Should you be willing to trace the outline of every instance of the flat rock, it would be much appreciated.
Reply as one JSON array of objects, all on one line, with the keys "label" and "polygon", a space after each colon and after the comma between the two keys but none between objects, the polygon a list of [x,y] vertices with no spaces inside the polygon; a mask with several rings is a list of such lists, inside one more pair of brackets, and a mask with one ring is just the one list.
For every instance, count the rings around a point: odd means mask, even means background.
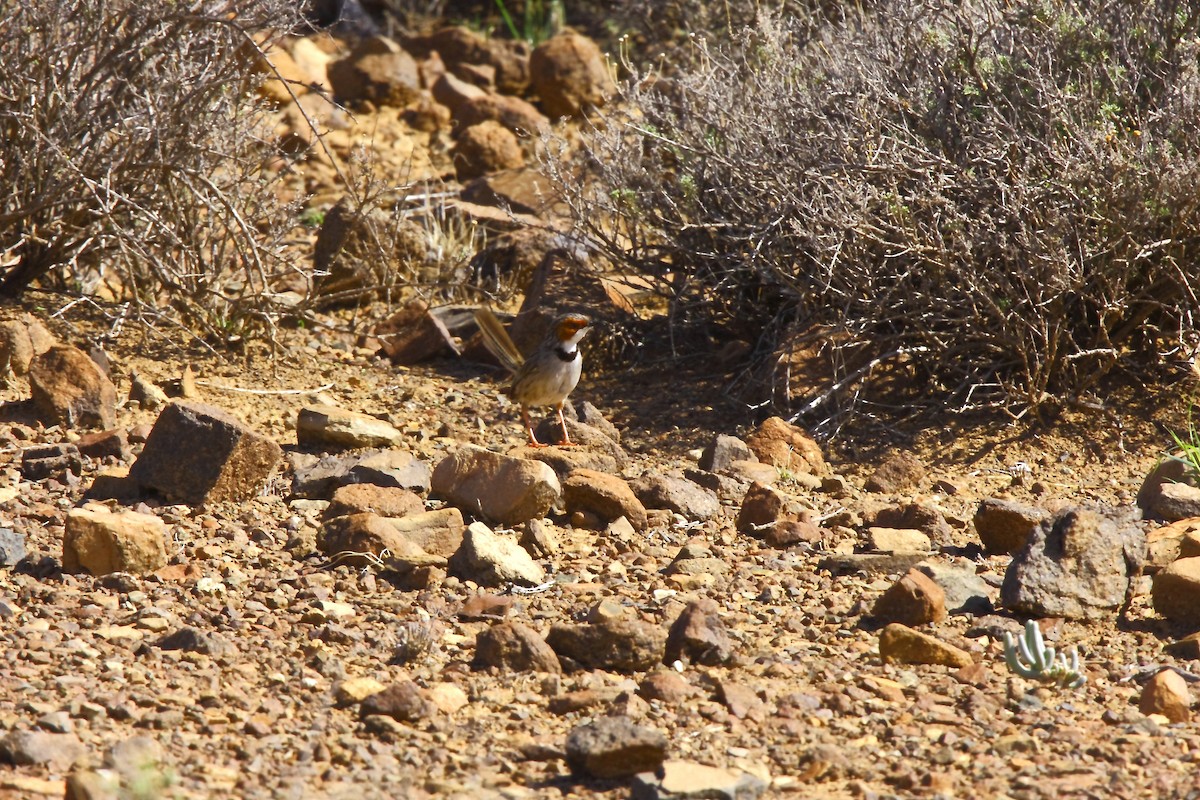
[{"label": "flat rock", "polygon": [[913,529],[902,529],[875,526],[868,528],[866,546],[872,551],[888,553],[900,553],[911,552],[928,553],[932,546],[929,536],[919,530]]},{"label": "flat rock", "polygon": [[86,747],[74,733],[55,733],[40,731],[14,731],[0,738],[0,762],[19,766],[26,765],[49,765],[52,769],[61,770],[68,768],[74,763],[86,755]]},{"label": "flat rock", "polygon": [[432,557],[428,563],[441,565],[462,546],[466,522],[456,508],[445,508],[397,518],[383,517],[373,514],[354,514],[327,520],[318,533],[317,544],[320,550],[330,556],[345,552],[367,552],[381,557],[386,549],[394,556],[408,558],[423,552]]},{"label": "flat rock", "polygon": [[333,493],[325,513],[326,518],[359,513],[372,513],[383,517],[396,518],[419,514],[425,512],[425,505],[420,496],[411,490],[394,486],[382,486],[366,483],[358,483],[338,487]]},{"label": "flat rock", "polygon": [[[1197,477],[1186,460],[1176,456],[1169,456],[1164,458],[1148,473],[1139,490],[1136,501],[1147,517],[1166,518],[1157,507],[1164,487],[1178,484],[1197,485]],[[1180,516],[1172,516],[1172,520],[1182,519],[1188,516],[1200,516],[1200,513]],[[1168,502],[1168,511],[1172,510]]]},{"label": "flat rock", "polygon": [[40,417],[52,424],[60,424],[66,427],[86,427],[108,429],[116,426],[116,394],[114,385],[105,372],[81,349],[68,345],[56,345],[31,360],[28,373],[33,401]]},{"label": "flat rock", "polygon": [[883,508],[868,516],[866,522],[868,526],[898,529],[911,529],[919,531],[924,534],[935,544],[946,544],[951,541],[954,531],[940,510],[931,506],[913,502]]},{"label": "flat rock", "polygon": [[295,496],[316,499],[330,499],[338,487],[360,483],[387,488],[399,488],[422,494],[430,491],[431,471],[427,463],[408,451],[396,449],[385,449],[342,455],[329,455],[319,458],[303,454],[291,454],[294,473],[292,490]]},{"label": "flat rock", "polygon": [[67,572],[89,572],[96,576],[116,572],[127,572],[135,574],[149,574],[166,565],[168,558],[166,549],[167,529],[162,520],[155,516],[131,511],[114,512],[101,505],[90,505],[70,510],[67,515],[63,543],[63,569]]},{"label": "flat rock", "polygon": [[897,553],[889,554],[854,553],[850,554],[835,554],[822,558],[817,569],[826,570],[835,575],[844,575],[861,573],[869,576],[873,575],[903,573],[920,563],[930,556],[926,553]]},{"label": "flat rock", "polygon": [[635,619],[604,619],[595,623],[585,624],[555,623],[550,630],[545,640],[561,659],[569,659],[580,667],[628,673],[648,670],[662,662],[665,648],[666,634],[657,627]]},{"label": "flat rock", "polygon": [[472,665],[476,668],[494,667],[506,672],[537,672],[559,674],[562,670],[558,657],[550,646],[537,632],[520,623],[514,622],[501,622],[484,629],[477,634],[475,655]]},{"label": "flat rock", "polygon": [[1009,565],[1001,589],[1001,605],[1022,614],[1079,619],[1098,619],[1114,614],[1125,600],[1131,575],[1139,570],[1145,558],[1146,538],[1135,518],[1126,513],[1104,512],[1078,507],[1067,509],[1039,525],[1026,545]]},{"label": "flat rock", "polygon": [[645,772],[634,776],[631,787],[631,800],[755,800],[763,795],[768,787],[767,782],[742,770],[717,768],[691,761],[668,760],[663,763],[660,773]]},{"label": "flat rock", "polygon": [[1158,493],[1151,509],[1153,515],[1169,521],[1175,521],[1200,516],[1200,487],[1193,486],[1187,483],[1166,483],[1159,487]]},{"label": "flat rock", "polygon": [[258,433],[224,410],[192,401],[175,401],[165,407],[159,415],[139,456],[130,469],[130,477],[142,487],[156,491],[173,501],[192,505],[249,500],[258,493],[281,459],[281,448],[272,440]]},{"label": "flat rock", "polygon": [[665,644],[663,662],[672,663],[677,660],[709,666],[716,666],[728,663],[733,658],[735,651],[734,642],[720,614],[720,609],[716,602],[709,598],[703,598],[689,603],[672,624]]},{"label": "flat rock", "polygon": [[304,407],[297,413],[296,434],[299,446],[316,448],[327,447],[358,448],[391,447],[399,445],[405,436],[388,422],[366,414],[336,407],[318,404]]},{"label": "flat rock", "polygon": [[964,667],[974,663],[970,654],[959,648],[941,641],[933,636],[914,630],[898,623],[888,624],[881,632],[879,639],[879,652],[884,663],[893,662],[912,664],[925,664]]},{"label": "flat rock", "polygon": [[[621,462],[608,453],[596,451],[585,446],[567,448],[554,445],[537,448],[524,445],[512,449],[507,455],[515,457],[539,461],[550,466],[562,482],[575,469],[584,469],[607,473],[614,473],[620,469]],[[548,441],[539,434],[539,441]],[[576,437],[572,434],[573,442]]]},{"label": "flat rock", "polygon": [[884,622],[901,624],[912,627],[938,622],[946,618],[947,613],[944,593],[938,584],[918,569],[913,568],[903,575],[876,600],[871,615]]},{"label": "flat rock", "polygon": [[1049,513],[1041,508],[999,498],[986,498],[980,502],[974,516],[974,525],[986,552],[997,554],[1014,554],[1023,548],[1033,534],[1034,530],[1049,517]]},{"label": "flat rock", "polygon": [[715,493],[688,479],[663,474],[648,474],[634,481],[631,486],[635,494],[647,509],[666,509],[682,516],[687,520],[704,521],[711,519],[717,515],[721,508],[719,499]]},{"label": "flat rock", "polygon": [[567,764],[574,773],[599,778],[621,778],[644,772],[658,772],[667,755],[667,739],[660,731],[638,725],[631,718],[620,716],[602,717],[574,728],[567,737],[565,751]]},{"label": "flat rock", "polygon": [[964,566],[931,562],[922,562],[915,567],[932,579],[943,590],[947,612],[951,614],[969,613],[979,615],[992,613],[994,609],[993,602],[998,590],[978,575],[972,563]]},{"label": "flat rock", "polygon": [[480,521],[468,526],[463,536],[462,544],[449,560],[448,565],[451,574],[472,580],[482,586],[500,587],[510,583],[526,586],[538,585],[546,581],[546,572],[515,539],[497,534]]},{"label": "flat rock", "polygon": [[645,530],[648,523],[646,509],[627,482],[616,476],[591,470],[579,469],[571,472],[563,483],[564,499],[568,513],[579,511],[594,513],[602,522],[607,523],[624,516],[637,531]]},{"label": "flat rock", "polygon": [[553,469],[544,463],[501,455],[476,446],[466,445],[437,464],[431,480],[431,491],[465,511],[505,525],[517,525],[527,520],[544,516],[562,495],[562,487]]},{"label": "flat rock", "polygon": [[359,707],[361,717],[376,716],[384,716],[403,722],[418,722],[432,715],[435,708],[422,694],[420,688],[412,681],[402,680],[387,687],[381,691],[365,698]]},{"label": "flat rock", "polygon": [[1164,567],[1181,557],[1190,557],[1200,555],[1191,549],[1193,545],[1189,542],[1189,549],[1187,553],[1182,552],[1185,538],[1191,538],[1200,533],[1200,517],[1192,517],[1175,521],[1147,532],[1147,567]]}]

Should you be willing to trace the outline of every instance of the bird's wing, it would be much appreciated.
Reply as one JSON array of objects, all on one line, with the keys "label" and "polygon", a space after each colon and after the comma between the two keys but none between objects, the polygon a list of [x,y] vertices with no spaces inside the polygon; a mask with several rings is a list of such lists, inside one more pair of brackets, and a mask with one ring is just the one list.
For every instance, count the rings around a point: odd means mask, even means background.
[{"label": "bird's wing", "polygon": [[504,325],[488,307],[478,307],[474,314],[474,318],[481,332],[484,344],[506,369],[515,374],[524,362],[524,357],[509,335]]}]

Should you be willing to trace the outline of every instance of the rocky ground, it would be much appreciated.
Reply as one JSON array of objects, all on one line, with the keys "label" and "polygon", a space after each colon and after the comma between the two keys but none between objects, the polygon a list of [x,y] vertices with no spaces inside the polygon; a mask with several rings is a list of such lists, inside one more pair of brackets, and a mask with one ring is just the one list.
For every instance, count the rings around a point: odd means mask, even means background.
[{"label": "rocky ground", "polygon": [[[1042,423],[933,417],[882,437],[877,428],[819,443],[780,419],[761,419],[721,392],[722,379],[703,367],[664,379],[661,367],[588,373],[575,395],[577,448],[530,449],[492,366],[444,355],[407,367],[382,357],[360,316],[330,314],[327,325],[282,332],[274,360],[170,346],[130,328],[107,338],[106,376],[82,350],[110,329],[83,304],[49,308],[42,297],[2,328],[10,352],[39,353],[2,394],[4,479],[0,491],[0,612],[6,655],[0,668],[0,797],[364,798],[717,797],[1181,797],[1193,790],[1200,738],[1189,720],[1200,593],[1192,519],[1200,509],[1185,483],[1146,479],[1169,441],[1158,422],[1177,423],[1181,397],[1124,391]],[[1019,634],[1033,618],[1052,647],[1079,652],[1083,686],[1071,688],[1014,674],[1004,662],[1004,634]]]}]

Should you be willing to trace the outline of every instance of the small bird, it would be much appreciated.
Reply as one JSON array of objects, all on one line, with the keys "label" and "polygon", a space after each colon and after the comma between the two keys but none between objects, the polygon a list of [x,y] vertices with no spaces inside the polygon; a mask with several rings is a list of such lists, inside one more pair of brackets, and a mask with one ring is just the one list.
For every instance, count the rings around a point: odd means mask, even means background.
[{"label": "small bird", "polygon": [[484,345],[513,375],[508,394],[521,405],[522,417],[532,447],[547,446],[536,439],[528,411],[530,407],[554,406],[563,432],[563,446],[572,446],[563,417],[563,403],[581,378],[582,361],[578,345],[591,324],[587,316],[575,313],[562,314],[553,321],[545,339],[529,357],[525,358],[510,337],[504,326],[489,309],[482,307],[475,311],[475,319],[483,336]]}]

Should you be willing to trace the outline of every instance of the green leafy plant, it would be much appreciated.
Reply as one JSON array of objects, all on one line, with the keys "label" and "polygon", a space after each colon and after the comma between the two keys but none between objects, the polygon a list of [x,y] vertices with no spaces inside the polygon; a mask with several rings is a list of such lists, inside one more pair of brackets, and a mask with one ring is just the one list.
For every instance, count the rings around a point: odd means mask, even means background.
[{"label": "green leafy plant", "polygon": [[1188,409],[1186,436],[1171,430],[1171,436],[1175,446],[1175,452],[1167,454],[1167,458],[1178,461],[1187,466],[1194,475],[1200,478],[1200,433],[1197,429],[1192,414],[1192,407]]},{"label": "green leafy plant", "polygon": [[1056,652],[1055,648],[1046,646],[1037,623],[1031,620],[1026,623],[1024,635],[1019,640],[1006,631],[1004,639],[1006,663],[1011,671],[1022,677],[1053,684],[1066,688],[1078,688],[1086,682],[1086,677],[1081,674],[1078,651],[1072,647],[1069,654]]}]

